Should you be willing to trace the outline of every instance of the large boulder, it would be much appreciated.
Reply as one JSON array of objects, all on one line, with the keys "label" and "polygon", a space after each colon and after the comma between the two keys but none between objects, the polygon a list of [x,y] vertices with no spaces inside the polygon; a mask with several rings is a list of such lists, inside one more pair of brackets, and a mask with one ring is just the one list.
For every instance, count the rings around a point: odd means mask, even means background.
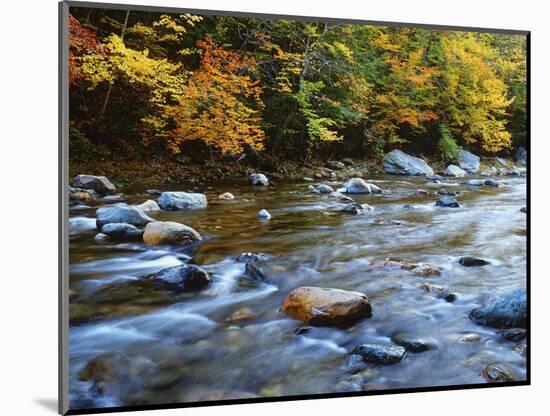
[{"label": "large boulder", "polygon": [[125,223],[109,223],[104,225],[101,229],[101,233],[107,235],[111,240],[116,241],[142,241],[143,231],[131,224]]},{"label": "large boulder", "polygon": [[367,182],[361,178],[350,178],[344,185],[342,191],[346,193],[355,194],[379,194],[383,191],[377,186],[373,184]]},{"label": "large boulder", "polygon": [[101,230],[105,224],[116,223],[125,223],[133,225],[137,227],[141,227],[146,225],[154,220],[148,216],[140,209],[134,206],[130,206],[125,204],[118,204],[113,206],[99,208],[96,212],[96,225],[98,230]]},{"label": "large boulder", "polygon": [[433,169],[422,159],[407,154],[397,149],[395,149],[385,155],[383,159],[383,166],[386,173],[400,175],[424,176],[433,175],[434,173]]},{"label": "large boulder", "polygon": [[144,242],[150,245],[170,244],[174,245],[187,244],[193,243],[202,239],[201,235],[197,231],[192,228],[182,224],[174,222],[164,222],[156,221],[148,224],[147,225],[144,230],[143,237]]},{"label": "large boulder", "polygon": [[267,186],[269,185],[269,181],[268,179],[264,174],[260,173],[254,173],[249,176],[249,181],[252,185],[257,186]]},{"label": "large boulder", "polygon": [[73,186],[77,188],[88,189],[94,190],[100,194],[110,194],[116,192],[116,187],[104,176],[99,176],[80,174],[75,177],[73,181]]},{"label": "large boulder", "polygon": [[467,172],[459,167],[459,166],[454,165],[450,165],[445,169],[444,174],[445,176],[458,177],[463,177],[467,175]]},{"label": "large boulder", "polygon": [[479,171],[480,163],[480,157],[477,156],[465,150],[460,150],[458,157],[459,167],[467,172],[471,174],[477,173]]},{"label": "large boulder", "polygon": [[185,291],[189,291],[201,289],[207,286],[212,280],[212,279],[209,273],[197,265],[188,265],[184,264],[164,269],[150,276],[150,279],[172,288],[176,288]]},{"label": "large boulder", "polygon": [[162,192],[158,200],[158,205],[164,210],[172,211],[179,210],[188,210],[204,208],[207,206],[207,199],[205,195],[201,193],[175,192]]},{"label": "large boulder", "polygon": [[526,290],[522,288],[513,291],[499,298],[494,301],[479,308],[472,310],[469,315],[472,320],[479,324],[499,328],[525,328],[527,323],[527,305]]},{"label": "large boulder", "polygon": [[516,152],[516,153],[515,157],[518,164],[523,164],[524,166],[527,162],[527,152],[525,148],[521,147],[520,146]]},{"label": "large boulder", "polygon": [[302,321],[307,324],[313,325],[336,326],[349,325],[362,318],[370,317],[372,309],[368,297],[362,293],[329,288],[311,287],[300,287],[293,290],[285,299],[282,308],[283,312],[293,318]]}]

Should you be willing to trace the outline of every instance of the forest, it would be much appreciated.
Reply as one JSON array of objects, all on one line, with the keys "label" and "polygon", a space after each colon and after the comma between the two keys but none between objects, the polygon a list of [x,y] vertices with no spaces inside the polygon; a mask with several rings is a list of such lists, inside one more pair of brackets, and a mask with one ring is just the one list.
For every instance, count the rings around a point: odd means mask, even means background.
[{"label": "forest", "polygon": [[274,160],[292,160],[302,162],[338,155],[380,160],[385,152],[397,148],[451,162],[462,148],[483,155],[509,155],[519,146],[526,146],[526,36],[289,20],[166,14],[150,12],[100,9],[72,8],[69,18],[70,116],[70,151],[72,161],[110,160],[117,157],[139,161],[154,155],[161,158],[185,157],[194,162],[209,160],[227,163],[263,155]]}]

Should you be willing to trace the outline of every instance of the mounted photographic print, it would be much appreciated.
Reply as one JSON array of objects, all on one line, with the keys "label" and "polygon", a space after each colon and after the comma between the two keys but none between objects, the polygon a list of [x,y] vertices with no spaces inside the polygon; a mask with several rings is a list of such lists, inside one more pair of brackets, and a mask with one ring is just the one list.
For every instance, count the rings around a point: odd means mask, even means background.
[{"label": "mounted photographic print", "polygon": [[69,414],[306,399],[529,384],[529,32],[321,18],[74,2],[60,2],[60,414]]}]

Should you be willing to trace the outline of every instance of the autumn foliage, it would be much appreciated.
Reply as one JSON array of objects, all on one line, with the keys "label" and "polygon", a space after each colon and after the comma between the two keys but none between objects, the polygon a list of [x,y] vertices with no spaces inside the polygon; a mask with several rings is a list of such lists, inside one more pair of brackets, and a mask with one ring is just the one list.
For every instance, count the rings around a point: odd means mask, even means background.
[{"label": "autumn foliage", "polygon": [[204,41],[198,41],[197,45],[202,51],[200,67],[192,75],[175,104],[166,107],[165,114],[176,125],[168,133],[165,139],[167,148],[173,153],[179,153],[182,141],[199,140],[210,147],[216,148],[224,154],[240,154],[246,146],[262,151],[265,134],[261,126],[261,110],[263,106],[261,99],[262,89],[259,85],[259,81],[253,79],[249,74],[255,67],[256,61],[252,58],[242,57],[238,53],[222,49],[207,36]]},{"label": "autumn foliage", "polygon": [[92,31],[82,26],[77,19],[70,15],[68,24],[69,30],[69,80],[70,84],[73,84],[83,77],[83,75],[80,67],[79,56],[91,52],[99,54],[105,54],[105,48],[100,44],[99,44],[95,35]]},{"label": "autumn foliage", "polygon": [[71,92],[71,118],[76,148],[82,143],[113,152],[122,150],[131,154],[200,154],[204,157],[236,158],[252,152],[265,152],[274,156],[305,160],[323,152],[376,157],[396,146],[449,159],[462,148],[485,154],[505,153],[526,141],[526,38],[522,35],[512,35],[298,21],[114,11],[73,8],[69,21],[69,61]]}]

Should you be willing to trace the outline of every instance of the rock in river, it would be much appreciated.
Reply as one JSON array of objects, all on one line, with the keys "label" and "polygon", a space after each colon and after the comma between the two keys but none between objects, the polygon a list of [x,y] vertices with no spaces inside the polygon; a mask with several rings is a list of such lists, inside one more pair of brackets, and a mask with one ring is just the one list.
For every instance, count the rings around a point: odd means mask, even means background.
[{"label": "rock in river", "polygon": [[253,311],[249,308],[248,307],[244,307],[239,309],[232,313],[230,317],[225,320],[228,322],[232,322],[230,323],[245,321],[257,318],[258,314]]},{"label": "rock in river", "polygon": [[467,151],[461,150],[458,157],[459,167],[464,170],[471,174],[479,172],[480,162],[480,158],[477,156]]},{"label": "rock in river", "polygon": [[118,204],[113,206],[99,208],[96,212],[96,225],[99,231],[105,224],[114,223],[125,223],[133,225],[137,227],[141,227],[149,223],[155,221],[148,216],[141,210],[134,206],[130,206],[125,204]]},{"label": "rock in river", "polygon": [[353,202],[348,204],[343,208],[340,210],[343,212],[350,213],[354,215],[358,215],[363,214],[369,211],[372,211],[373,209],[370,205],[366,204],[361,204]]},{"label": "rock in river", "polygon": [[525,148],[521,147],[519,147],[516,153],[515,157],[518,164],[523,164],[524,166],[527,162],[527,152]]},{"label": "rock in river", "polygon": [[525,328],[527,321],[527,309],[526,290],[522,288],[513,291],[501,297],[494,301],[479,308],[472,310],[469,315],[472,320],[479,324],[499,328]]},{"label": "rock in river", "polygon": [[104,176],[97,176],[81,174],[75,177],[73,181],[73,186],[77,188],[88,189],[94,190],[100,194],[110,194],[116,192],[116,187]]},{"label": "rock in river", "polygon": [[394,364],[400,362],[404,357],[406,353],[406,349],[400,346],[388,344],[362,344],[355,347],[352,353],[362,356],[364,361],[379,364]]},{"label": "rock in river", "polygon": [[196,265],[188,265],[184,264],[164,269],[150,276],[150,279],[157,281],[172,287],[187,291],[197,290],[206,287],[212,280],[210,274],[200,267]]},{"label": "rock in river", "polygon": [[396,333],[392,338],[392,342],[403,347],[408,351],[418,353],[426,351],[432,347],[432,345],[430,342],[406,333]]},{"label": "rock in river", "polygon": [[458,177],[463,177],[467,175],[467,172],[459,167],[459,166],[454,165],[450,165],[445,169],[444,174],[445,176]]},{"label": "rock in river", "polygon": [[258,216],[260,219],[264,219],[267,220],[271,218],[271,215],[267,210],[263,209],[260,212],[259,210]]},{"label": "rock in river", "polygon": [[232,193],[228,192],[227,192],[220,194],[218,197],[218,199],[225,200],[231,200],[235,199],[235,197]]},{"label": "rock in river", "polygon": [[503,338],[509,341],[514,341],[516,342],[525,339],[527,332],[525,328],[508,328],[510,329],[505,329],[498,332],[499,335]]},{"label": "rock in river", "polygon": [[352,178],[345,183],[342,191],[346,193],[355,194],[379,194],[383,191],[377,186],[373,184],[368,183],[360,178]]},{"label": "rock in river", "polygon": [[424,160],[407,154],[397,149],[395,149],[385,155],[383,159],[383,166],[386,173],[393,174],[402,175],[425,176],[432,175],[434,174],[433,170]]},{"label": "rock in river", "polygon": [[188,210],[204,208],[207,206],[207,199],[205,195],[201,193],[175,192],[163,192],[159,198],[158,201],[159,206],[164,210],[172,211],[177,210]]},{"label": "rock in river", "polygon": [[98,196],[97,192],[92,189],[85,189],[69,187],[69,192],[71,201],[89,202],[98,198]]},{"label": "rock in river", "polygon": [[340,170],[345,168],[345,164],[339,161],[329,161],[326,163],[326,167],[335,170]]},{"label": "rock in river", "polygon": [[106,234],[111,240],[118,241],[142,241],[143,231],[139,229],[133,225],[126,223],[110,223],[104,225],[101,229],[101,233]]},{"label": "rock in river", "polygon": [[476,267],[481,266],[488,265],[491,263],[483,259],[474,257],[463,257],[459,259],[459,263],[463,266],[468,267]]},{"label": "rock in river", "polygon": [[483,184],[486,186],[495,187],[499,187],[499,183],[497,181],[490,179],[488,179],[483,182]]},{"label": "rock in river", "polygon": [[330,193],[334,192],[333,188],[328,185],[324,184],[319,184],[314,190],[314,192],[326,194],[330,194]]},{"label": "rock in river", "polygon": [[239,256],[235,260],[242,263],[246,263],[252,261],[259,261],[261,262],[270,260],[272,258],[269,254],[259,253],[246,252],[239,254]]},{"label": "rock in river", "polygon": [[502,364],[496,363],[491,363],[486,367],[482,370],[481,375],[491,382],[508,382],[513,381],[518,379],[509,368]]},{"label": "rock in river", "polygon": [[343,326],[351,324],[362,318],[370,317],[372,309],[368,297],[362,293],[329,288],[311,287],[300,287],[293,290],[286,298],[282,307],[282,311],[286,314],[295,319],[300,320],[307,324],[325,326]]},{"label": "rock in river", "polygon": [[192,228],[182,224],[174,222],[164,222],[156,221],[148,224],[145,228],[143,235],[144,242],[150,245],[169,244],[190,244],[203,239],[197,231]]},{"label": "rock in river", "polygon": [[458,208],[461,206],[460,205],[455,198],[448,196],[444,196],[436,201],[436,206],[452,208]]},{"label": "rock in river", "polygon": [[155,200],[148,200],[139,205],[135,206],[140,209],[144,212],[151,212],[160,211],[161,209]]},{"label": "rock in river", "polygon": [[451,191],[447,189],[443,188],[444,189],[439,189],[437,192],[437,194],[445,196],[457,196],[459,193],[455,191]]},{"label": "rock in river", "polygon": [[263,174],[259,173],[254,173],[249,176],[249,181],[252,185],[259,186],[267,186],[269,185],[269,181],[267,177]]}]

